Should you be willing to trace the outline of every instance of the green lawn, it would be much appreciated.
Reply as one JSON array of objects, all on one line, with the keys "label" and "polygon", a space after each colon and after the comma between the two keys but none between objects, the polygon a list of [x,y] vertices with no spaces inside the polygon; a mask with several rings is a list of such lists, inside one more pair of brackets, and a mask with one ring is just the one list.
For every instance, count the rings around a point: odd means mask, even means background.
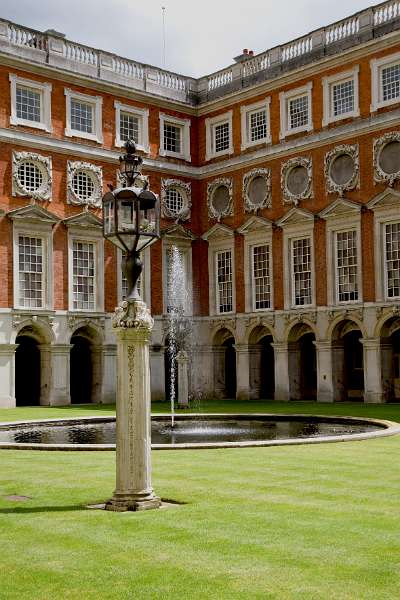
[{"label": "green lawn", "polygon": [[[153,481],[155,490],[164,498],[185,503],[164,510],[121,514],[85,509],[86,504],[104,501],[111,495],[114,485],[115,453],[0,451],[0,600],[75,600],[262,599],[313,599],[390,600],[399,598],[400,538],[400,479],[398,473],[400,442],[399,436],[376,440],[322,445],[265,448],[153,452]],[[400,406],[338,405],[208,402],[201,406],[202,411],[293,412],[374,416],[400,421]],[[0,420],[113,413],[113,407],[82,406],[70,408],[26,408],[0,411]],[[33,499],[17,503],[3,499],[10,494],[28,495]],[[167,406],[157,402],[152,409],[166,412]]]}]

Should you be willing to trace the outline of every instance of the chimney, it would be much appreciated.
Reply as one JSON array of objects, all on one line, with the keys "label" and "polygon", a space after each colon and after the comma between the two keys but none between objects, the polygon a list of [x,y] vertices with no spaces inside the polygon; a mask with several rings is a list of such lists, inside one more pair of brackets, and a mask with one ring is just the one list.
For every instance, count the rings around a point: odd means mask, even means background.
[{"label": "chimney", "polygon": [[242,62],[252,57],[254,54],[253,50],[248,50],[250,49],[244,48],[242,54],[241,54],[233,58],[236,63],[238,63]]}]

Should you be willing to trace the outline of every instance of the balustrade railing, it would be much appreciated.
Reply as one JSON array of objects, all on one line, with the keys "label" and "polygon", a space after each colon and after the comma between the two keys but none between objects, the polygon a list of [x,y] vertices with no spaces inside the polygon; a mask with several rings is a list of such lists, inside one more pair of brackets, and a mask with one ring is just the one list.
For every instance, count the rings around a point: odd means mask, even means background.
[{"label": "balustrade railing", "polygon": [[359,20],[358,16],[356,16],[344,21],[335,24],[325,29],[325,44],[328,45],[337,42],[354,35],[359,32]]},{"label": "balustrade railing", "polygon": [[227,85],[233,81],[233,75],[232,68],[228,68],[211,75],[208,78],[208,90],[211,91],[223,86]]},{"label": "balustrade railing", "polygon": [[264,52],[264,53],[257,55],[252,58],[247,60],[242,64],[243,68],[243,77],[247,77],[255,74],[266,69],[270,66],[270,56],[269,52]]},{"label": "balustrade railing", "polygon": [[112,70],[117,74],[127,78],[144,79],[144,66],[134,61],[114,56],[112,60]]},{"label": "balustrade railing", "polygon": [[41,50],[46,50],[47,46],[47,41],[45,35],[35,31],[9,23],[8,28],[8,33],[9,41],[13,44],[21,46],[25,46]]},{"label": "balustrade railing", "polygon": [[374,24],[375,26],[383,24],[396,18],[400,16],[400,0],[393,0],[374,8]]},{"label": "balustrade railing", "polygon": [[297,58],[312,51],[313,45],[312,36],[309,36],[295,40],[295,41],[285,45],[281,49],[281,58],[282,62],[285,62],[295,58]]},{"label": "balustrade railing", "polygon": [[64,45],[64,54],[67,59],[89,65],[97,66],[98,62],[98,52],[92,48],[69,42],[65,40]]}]

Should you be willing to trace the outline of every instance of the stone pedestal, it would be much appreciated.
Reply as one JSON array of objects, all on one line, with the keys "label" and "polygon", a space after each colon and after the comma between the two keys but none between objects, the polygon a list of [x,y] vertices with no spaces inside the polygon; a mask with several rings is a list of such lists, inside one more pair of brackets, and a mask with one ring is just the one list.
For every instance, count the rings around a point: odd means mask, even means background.
[{"label": "stone pedestal", "polygon": [[151,483],[151,429],[149,351],[149,340],[153,324],[153,320],[144,302],[137,300],[130,302],[123,302],[122,306],[117,308],[113,320],[117,341],[117,390],[116,413],[116,488],[112,499],[107,502],[106,509],[119,512],[154,509],[161,505],[160,499],[154,494]]},{"label": "stone pedestal", "polygon": [[333,368],[332,367],[332,346],[330,342],[314,342],[316,347],[317,367],[317,402],[333,402],[334,400],[333,382],[332,375]]},{"label": "stone pedestal", "polygon": [[181,408],[189,408],[189,388],[188,369],[189,357],[185,351],[180,351],[176,357],[176,361],[178,369],[178,395],[177,393],[178,406]]},{"label": "stone pedestal", "polygon": [[288,344],[284,342],[282,343],[273,343],[272,345],[274,349],[275,359],[275,401],[289,401],[290,397],[288,359]]},{"label": "stone pedestal", "polygon": [[385,401],[382,386],[382,379],[380,338],[373,338],[369,339],[364,339],[360,340],[363,345],[364,377],[364,403],[381,403]]}]

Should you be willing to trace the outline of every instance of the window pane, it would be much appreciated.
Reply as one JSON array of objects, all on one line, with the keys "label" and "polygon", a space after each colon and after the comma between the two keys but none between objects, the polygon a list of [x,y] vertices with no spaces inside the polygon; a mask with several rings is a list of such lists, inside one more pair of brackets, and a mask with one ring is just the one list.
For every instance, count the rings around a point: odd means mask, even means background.
[{"label": "window pane", "polygon": [[332,86],[333,115],[337,116],[351,112],[354,110],[354,80],[351,80],[336,84]]},{"label": "window pane", "polygon": [[39,122],[41,121],[40,109],[41,93],[25,87],[17,86],[16,91],[16,113],[18,118],[30,121]]},{"label": "window pane", "polygon": [[33,192],[39,189],[42,184],[43,180],[42,172],[36,164],[30,161],[23,161],[18,168],[18,179],[21,185],[25,190],[29,192]]},{"label": "window pane", "polygon": [[173,125],[168,123],[164,123],[164,150],[177,153],[181,153],[181,127]]},{"label": "window pane", "polygon": [[184,206],[184,199],[182,195],[178,189],[171,187],[166,190],[165,201],[165,206],[172,215],[178,216],[181,212]]},{"label": "window pane", "polygon": [[128,113],[120,112],[120,138],[122,141],[126,141],[130,139],[134,139],[135,143],[139,143],[139,121],[138,117]]},{"label": "window pane", "polygon": [[386,225],[386,261],[387,283],[387,296],[390,298],[395,298],[400,297],[400,223],[394,223]]},{"label": "window pane", "polygon": [[257,246],[253,248],[253,268],[254,290],[254,307],[256,310],[261,309],[266,309],[270,308],[270,283],[269,260],[269,245],[263,245],[261,246]]},{"label": "window pane", "polygon": [[72,182],[72,186],[73,190],[77,197],[82,200],[86,200],[92,197],[94,193],[94,188],[95,188],[93,180],[89,173],[85,171],[78,171],[73,175]]},{"label": "window pane", "polygon": [[358,300],[357,263],[357,235],[355,230],[344,232],[338,232],[336,236],[336,270],[337,284],[338,302],[345,302]]},{"label": "window pane", "polygon": [[308,124],[308,94],[300,97],[293,99],[289,101],[289,123],[290,129],[295,129],[304,126]]},{"label": "window pane", "polygon": [[20,235],[18,240],[19,256],[19,306],[34,308],[39,308],[43,306],[43,248],[42,239],[29,237]]},{"label": "window pane", "polygon": [[75,99],[71,99],[71,129],[87,133],[93,133],[93,105]]},{"label": "window pane", "polygon": [[215,145],[215,152],[220,152],[229,149],[229,121],[221,124],[216,125],[214,129]]},{"label": "window pane", "polygon": [[260,140],[267,138],[267,124],[266,113],[265,109],[260,111],[250,113],[249,117],[250,131],[250,141],[254,142]]},{"label": "window pane", "polygon": [[311,274],[311,242],[310,238],[303,238],[305,239],[294,240],[292,243],[292,274],[294,290],[294,304],[299,306],[304,305],[308,305],[312,303]]},{"label": "window pane", "polygon": [[382,82],[382,93],[384,101],[393,99],[400,98],[400,63],[386,68],[383,68],[381,72]]},{"label": "window pane", "polygon": [[73,241],[73,308],[77,310],[95,310],[95,249],[93,243],[87,242]]},{"label": "window pane", "polygon": [[233,308],[232,289],[233,291],[232,270],[231,251],[217,252],[217,304],[220,313],[232,312]]}]

